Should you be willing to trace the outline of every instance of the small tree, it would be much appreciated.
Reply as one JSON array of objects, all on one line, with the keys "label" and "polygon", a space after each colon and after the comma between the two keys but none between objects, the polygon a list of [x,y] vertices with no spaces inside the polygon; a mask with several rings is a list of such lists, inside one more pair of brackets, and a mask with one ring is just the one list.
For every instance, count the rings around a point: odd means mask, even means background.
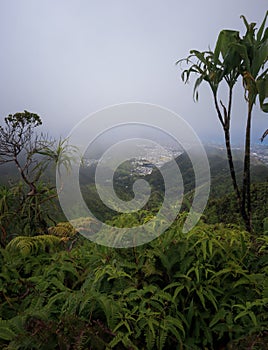
[{"label": "small tree", "polygon": [[[239,31],[229,30],[220,31],[214,51],[211,50],[202,52],[195,50],[190,50],[190,56],[177,62],[178,63],[186,62],[191,67],[182,71],[182,81],[188,82],[192,74],[198,75],[194,87],[194,99],[198,101],[198,87],[204,80],[208,83],[212,92],[214,103],[218,118],[223,128],[230,173],[240,212],[248,231],[252,231],[251,217],[250,174],[250,154],[251,134],[252,112],[257,96],[259,96],[260,107],[264,112],[268,112],[268,103],[265,102],[265,98],[268,97],[268,81],[266,64],[268,57],[268,30],[265,25],[268,11],[257,33],[256,33],[255,23],[249,24],[243,15],[242,17],[247,30],[245,34],[241,39]],[[242,190],[238,185],[236,172],[234,166],[230,137],[230,132],[231,112],[233,100],[233,89],[239,77],[242,77],[243,85],[248,112],[247,113],[247,121],[245,133],[245,143],[244,162],[243,181]],[[219,97],[219,87],[225,83],[227,87],[227,95],[225,103]]]},{"label": "small tree", "polygon": [[14,162],[20,173],[22,179],[29,189],[28,196],[36,195],[37,191],[36,184],[40,177],[47,163],[42,162],[35,156],[49,146],[49,141],[42,135],[35,134],[35,128],[42,124],[40,117],[36,114],[25,111],[22,113],[16,113],[5,118],[5,126],[0,126],[0,164]]},{"label": "small tree", "polygon": [[[42,181],[43,176],[45,171],[52,162],[57,165],[64,163],[65,167],[70,164],[70,159],[68,155],[69,149],[66,144],[66,140],[57,141],[49,138],[45,135],[36,133],[35,129],[42,124],[41,118],[36,114],[25,111],[7,116],[4,120],[4,125],[0,127],[0,165],[13,162],[16,166],[19,172],[22,183],[18,185],[13,186],[12,191],[3,189],[1,192],[9,194],[4,196],[0,202],[5,210],[1,210],[0,221],[2,228],[2,235],[8,236],[3,224],[5,218],[5,223],[13,221],[23,221],[22,229],[27,226],[27,234],[34,235],[39,231],[46,232],[48,225],[45,213],[45,202],[51,205],[57,194],[54,187]],[[9,198],[13,196],[13,200],[8,202],[5,198]]]}]

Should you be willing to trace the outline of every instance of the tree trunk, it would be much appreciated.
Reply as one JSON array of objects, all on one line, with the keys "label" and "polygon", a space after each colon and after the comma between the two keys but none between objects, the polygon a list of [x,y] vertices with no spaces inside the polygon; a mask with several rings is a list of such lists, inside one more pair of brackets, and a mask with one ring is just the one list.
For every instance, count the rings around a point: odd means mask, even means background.
[{"label": "tree trunk", "polygon": [[225,128],[224,131],[225,139],[225,143],[229,168],[233,186],[235,192],[239,210],[243,220],[247,228],[248,217],[247,219],[247,214],[244,207],[243,208],[242,201],[240,191],[237,182],[235,170],[234,166],[232,153],[230,141],[230,134],[229,129]]},{"label": "tree trunk", "polygon": [[252,221],[251,202],[250,183],[251,185],[250,170],[250,157],[251,135],[251,124],[253,104],[250,100],[248,103],[248,112],[246,130],[245,142],[244,163],[243,179],[242,198],[242,207],[246,214],[247,219],[245,223],[246,223],[246,229],[250,232],[252,232]]},{"label": "tree trunk", "polygon": [[234,190],[236,194],[240,207],[241,205],[241,197],[239,189],[237,183],[236,177],[233,160],[230,142],[230,135],[229,130],[226,130],[224,131],[225,135],[225,146],[226,144],[227,157],[229,165],[230,172]]}]

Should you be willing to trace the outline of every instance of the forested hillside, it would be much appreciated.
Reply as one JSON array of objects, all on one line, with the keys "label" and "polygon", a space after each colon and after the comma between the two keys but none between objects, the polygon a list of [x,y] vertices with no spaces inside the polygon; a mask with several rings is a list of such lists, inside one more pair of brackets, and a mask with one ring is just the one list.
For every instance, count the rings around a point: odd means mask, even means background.
[{"label": "forested hillside", "polygon": [[[177,64],[187,65],[182,70],[182,80],[187,83],[193,74],[196,80],[193,90],[196,101],[200,84],[207,83],[211,93],[213,106],[223,132],[224,147],[206,147],[206,151],[193,131],[195,143],[183,138],[190,128],[177,116],[171,121],[178,123],[179,135],[188,147],[175,160],[170,160],[169,153],[147,146],[156,157],[169,160],[160,166],[139,156],[128,155],[112,172],[112,162],[105,163],[99,175],[95,176],[99,159],[91,163],[84,158],[81,136],[88,136],[90,130],[85,130],[75,138],[53,138],[37,130],[43,124],[40,116],[27,110],[6,116],[0,126],[0,349],[7,350],[240,350],[267,350],[268,338],[268,167],[252,154],[252,139],[253,107],[268,113],[268,67],[268,30],[265,26],[268,12],[259,28],[242,17],[246,33],[224,29],[219,33],[214,50],[191,50],[188,57],[179,60]],[[244,143],[241,150],[234,149],[231,142],[231,122],[233,99],[241,98],[247,110],[243,132]],[[134,197],[145,198],[150,198],[136,210],[127,205]],[[91,135],[106,124],[99,117]],[[240,83],[244,93],[240,96],[233,93],[233,88]],[[267,140],[268,130],[263,130],[260,147]],[[146,108],[159,111],[164,109],[147,104]],[[145,183],[150,187],[151,193],[138,184]],[[136,126],[136,114],[128,123]],[[116,196],[121,200],[118,206],[113,206]],[[173,194],[176,201],[164,201]],[[106,203],[101,197],[100,192],[105,194]],[[69,142],[78,139],[77,145]],[[109,114],[110,120],[116,113]]]},{"label": "forested hillside", "polygon": [[[9,182],[4,181],[1,185],[1,258],[0,291],[1,295],[0,318],[0,344],[3,349],[185,349],[243,349],[254,346],[254,349],[265,349],[267,340],[267,303],[268,299],[267,258],[268,243],[267,236],[267,166],[257,163],[252,165],[253,178],[252,191],[255,231],[253,236],[245,231],[230,185],[227,162],[223,152],[211,148],[207,150],[211,170],[212,183],[209,203],[200,223],[188,234],[182,233],[182,226],[190,206],[195,178],[189,158],[184,153],[176,159],[185,183],[185,199],[180,213],[171,227],[157,239],[144,246],[124,249],[102,247],[86,239],[83,235],[90,236],[89,218],[77,218],[80,233],[69,223],[65,222],[57,198],[53,195],[55,178],[51,167],[47,168],[40,179],[39,187],[41,191],[33,200],[26,197],[19,205],[19,198],[27,188],[22,182],[17,183],[16,167],[8,169]],[[94,208],[97,217],[116,227],[130,227],[140,225],[154,216],[165,193],[159,170],[155,170],[145,177],[152,186],[151,199],[145,208],[134,214],[120,214],[109,211],[99,199],[94,183],[94,167],[80,169],[81,187],[88,205]],[[113,180],[119,196],[127,199],[132,196],[129,190],[138,176],[129,177],[130,164],[123,164]],[[242,170],[241,161],[237,155],[236,166],[238,171]],[[29,226],[29,220],[33,220],[36,214],[36,222]]]}]

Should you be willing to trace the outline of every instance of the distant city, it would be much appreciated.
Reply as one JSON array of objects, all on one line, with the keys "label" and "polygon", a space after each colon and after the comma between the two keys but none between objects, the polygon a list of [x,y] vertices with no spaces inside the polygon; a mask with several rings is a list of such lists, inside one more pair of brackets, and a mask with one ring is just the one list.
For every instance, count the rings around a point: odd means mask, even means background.
[{"label": "distant city", "polygon": [[[144,156],[139,156],[134,159],[130,159],[131,169],[130,175],[137,174],[145,176],[152,172],[154,167],[161,167],[172,159],[176,158],[183,153],[182,150],[178,150],[174,145],[165,145],[165,154],[161,154],[161,148],[156,146],[150,146],[141,144],[137,146],[143,149]],[[268,145],[260,144],[254,144],[251,148],[251,152],[252,158],[268,166]],[[84,166],[89,167],[94,164],[98,164],[98,159],[86,157],[84,160]],[[210,144],[206,146],[212,147],[221,151],[225,153],[225,145],[220,145]],[[243,152],[243,146],[236,146],[232,148],[234,152],[239,151]]]},{"label": "distant city", "polygon": [[[268,166],[268,145],[266,144],[253,144],[251,147],[251,154],[252,158],[260,161]],[[233,152],[234,151],[238,151],[243,152],[244,150],[244,146],[238,145],[236,145],[232,147]],[[214,144],[210,144],[207,146],[215,147],[216,149],[220,149],[224,151],[225,151],[225,147],[224,145]]]},{"label": "distant city", "polygon": [[256,158],[265,164],[268,165],[268,145],[253,145],[251,149],[252,149],[252,156]]},{"label": "distant city", "polygon": [[[162,166],[166,163],[177,157],[184,152],[178,149],[173,145],[166,145],[162,147],[166,150],[164,155],[161,151],[161,147],[155,146],[150,146],[141,144],[136,146],[142,150],[143,155],[135,157],[135,159],[130,159],[131,169],[130,175],[138,174],[144,176],[150,174],[155,166],[160,168]],[[83,163],[85,167],[90,167],[90,166],[98,163],[98,159],[90,158],[88,156],[84,158]]]}]

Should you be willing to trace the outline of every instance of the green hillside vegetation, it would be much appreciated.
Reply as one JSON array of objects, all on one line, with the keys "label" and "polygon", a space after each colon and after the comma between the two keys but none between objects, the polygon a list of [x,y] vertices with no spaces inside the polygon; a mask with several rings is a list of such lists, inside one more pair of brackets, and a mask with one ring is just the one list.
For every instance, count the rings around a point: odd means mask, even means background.
[{"label": "green hillside vegetation", "polygon": [[[205,216],[210,223],[222,222],[227,223],[233,223],[240,224],[243,228],[243,223],[241,219],[235,196],[233,192],[232,185],[229,173],[228,163],[224,152],[216,148],[208,147],[206,150],[210,166],[211,180],[210,195],[207,208],[205,211]],[[268,166],[255,159],[253,159],[251,169],[252,187],[251,185],[252,199],[253,225],[255,230],[262,231],[263,220],[267,217],[268,209],[268,195],[267,191],[268,185]],[[187,210],[191,204],[194,193],[195,183],[195,178],[191,162],[187,155],[184,153],[175,159],[181,172],[184,182],[185,195],[182,210]],[[159,172],[154,171],[151,175],[147,176],[148,181],[157,192],[164,195],[164,186]],[[237,172],[237,177],[240,184],[242,184],[243,174],[242,151],[237,151],[234,160],[235,167]],[[170,166],[167,163],[165,167]]]},{"label": "green hillside vegetation", "polygon": [[[210,198],[209,205],[222,207],[222,211],[230,212],[230,215],[226,217],[218,217],[219,222],[234,223],[242,222],[239,216],[239,210],[232,211],[236,205],[233,193],[231,180],[229,174],[228,162],[224,150],[214,147],[206,147],[207,156],[209,161],[211,176]],[[120,166],[114,177],[114,186],[119,198],[126,200],[130,200],[134,195],[132,188],[134,181],[139,178],[144,178],[151,186],[152,192],[150,200],[144,209],[151,210],[154,214],[162,202],[164,196],[165,190],[163,179],[160,171],[155,167],[151,174],[146,176],[140,175],[129,176],[129,174],[135,170],[129,161]],[[95,173],[96,163],[88,168],[80,169],[80,181],[83,195],[86,202],[96,216],[101,220],[109,220],[118,214],[105,206],[100,199],[97,192],[94,184],[95,180]],[[260,194],[253,194],[253,211],[254,221],[256,225],[256,218],[259,218],[258,229],[261,227],[261,223],[267,215],[267,197],[264,192],[262,201],[259,200],[262,190],[266,188],[266,182],[268,185],[268,167],[253,157],[251,168],[251,178],[254,185],[252,191],[261,193]],[[195,183],[195,176],[193,171],[192,164],[187,154],[183,153],[175,159],[181,172],[183,178],[185,199],[182,210],[187,210],[187,205],[189,206],[194,193]],[[243,172],[242,151],[237,150],[235,154],[234,160],[238,181],[242,186]],[[162,168],[165,170],[170,167],[170,163],[166,163]],[[233,204],[228,203],[232,197]]]},{"label": "green hillside vegetation", "polygon": [[[55,140],[35,131],[43,123],[37,114],[26,111],[7,116],[0,130],[0,349],[7,350],[249,350],[267,350],[268,328],[268,168],[251,156],[251,121],[253,106],[257,100],[263,112],[268,112],[268,71],[265,67],[268,57],[268,29],[264,27],[268,12],[258,30],[242,16],[247,31],[242,37],[238,31],[226,30],[220,31],[214,51],[191,50],[189,57],[179,61],[191,66],[183,71],[182,78],[187,82],[192,74],[198,74],[193,95],[198,98],[198,87],[204,81],[208,83],[213,95],[216,114],[223,128],[225,143],[224,151],[209,146],[207,152],[211,174],[211,190],[208,204],[199,221],[188,233],[183,230],[195,193],[195,177],[193,166],[186,152],[177,157],[174,169],[171,162],[145,176],[136,172],[130,160],[120,165],[112,180],[117,194],[123,201],[133,198],[133,182],[141,176],[151,185],[151,197],[144,207],[134,213],[122,213],[110,210],[99,198],[94,181],[96,166],[80,167],[80,186],[85,202],[97,218],[79,216],[79,203],[70,203],[77,218],[67,222],[61,209],[55,185],[55,175],[59,175],[60,192],[67,184],[62,182],[61,169],[71,170],[72,162],[80,157],[77,148],[64,140]],[[165,185],[160,171],[180,171],[182,175],[184,192],[181,210],[165,232],[146,244],[122,249],[99,245],[89,240],[99,227],[98,220],[110,226],[109,239],[116,228],[138,227],[154,218],[161,207],[165,193]],[[232,148],[230,142],[230,125],[233,87],[239,82],[239,77],[243,83],[247,110],[245,136],[245,148],[242,153]],[[227,84],[228,97],[225,102],[218,99],[217,91],[222,82]],[[169,214],[176,210],[176,206],[169,206]],[[149,233],[139,228],[142,235]],[[263,135],[262,140],[268,135],[267,130]],[[151,231],[158,233],[155,225]],[[201,187],[208,180],[204,177]],[[174,181],[174,190],[179,193]],[[106,176],[105,168],[101,175]]]},{"label": "green hillside vegetation", "polygon": [[[187,235],[181,233],[181,224],[185,218],[180,217],[163,236],[145,246],[131,249],[114,249],[102,247],[83,239],[70,248],[69,241],[74,239],[73,231],[69,230],[70,235],[62,234],[66,238],[60,242],[60,236],[36,236],[27,241],[24,236],[11,241],[6,248],[1,250],[1,272],[0,343],[2,349],[175,349],[228,349],[244,349],[254,345],[254,349],[265,349],[264,345],[260,345],[260,339],[267,336],[267,303],[268,299],[267,268],[267,254],[268,244],[267,237],[260,235],[254,245],[250,240],[249,234],[233,226],[228,228],[221,224],[213,225],[200,224]],[[63,233],[62,226],[58,231]]]},{"label": "green hillside vegetation", "polygon": [[[21,204],[18,199],[29,191],[23,182],[15,183],[15,167],[9,174],[9,186],[3,184],[1,188],[1,204],[0,295],[0,348],[5,349],[190,349],[240,349],[251,348],[257,350],[265,350],[268,334],[267,304],[268,300],[267,239],[267,167],[257,162],[252,165],[252,173],[256,183],[252,183],[252,192],[255,234],[253,238],[244,228],[228,179],[228,165],[224,153],[210,147],[207,151],[211,168],[212,188],[209,203],[201,221],[189,234],[182,234],[182,228],[193,196],[194,176],[191,163],[186,153],[175,159],[180,168],[187,191],[181,212],[173,224],[162,236],[143,246],[126,249],[115,249],[99,246],[87,240],[83,235],[90,236],[95,224],[93,219],[77,218],[75,226],[80,228],[76,231],[71,223],[65,222],[55,192],[52,165],[47,168],[36,185],[37,194]],[[116,227],[131,227],[139,225],[151,219],[161,206],[164,190],[161,172],[155,169],[146,178],[152,187],[152,195],[145,208],[133,214],[119,214],[108,210],[99,198],[94,185],[95,168],[81,168],[80,176],[82,191],[85,199],[98,218]],[[131,198],[131,187],[138,175],[129,177],[130,163],[124,163],[115,174],[114,182],[118,195],[123,199]],[[237,170],[241,170],[241,162],[238,153],[236,162]],[[46,222],[45,229],[40,225],[40,218]],[[33,223],[34,215],[39,218]]]}]

